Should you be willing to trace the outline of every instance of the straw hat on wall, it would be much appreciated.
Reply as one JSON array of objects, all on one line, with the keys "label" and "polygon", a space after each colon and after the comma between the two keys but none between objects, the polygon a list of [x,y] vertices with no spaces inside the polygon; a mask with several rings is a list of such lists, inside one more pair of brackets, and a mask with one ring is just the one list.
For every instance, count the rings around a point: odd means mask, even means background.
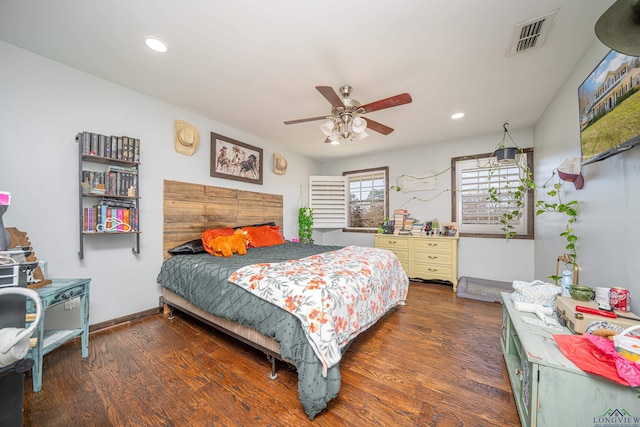
[{"label": "straw hat on wall", "polygon": [[285,174],[287,167],[287,161],[282,155],[278,153],[274,153],[274,173],[280,175],[281,175]]},{"label": "straw hat on wall", "polygon": [[199,144],[200,136],[198,129],[186,122],[181,120],[175,120],[175,149],[177,153],[189,156],[193,155],[197,149]]}]

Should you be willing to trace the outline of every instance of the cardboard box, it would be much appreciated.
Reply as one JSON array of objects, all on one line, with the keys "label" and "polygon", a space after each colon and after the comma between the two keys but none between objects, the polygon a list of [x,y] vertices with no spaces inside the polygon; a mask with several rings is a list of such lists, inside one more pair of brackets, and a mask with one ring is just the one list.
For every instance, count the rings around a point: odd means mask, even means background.
[{"label": "cardboard box", "polygon": [[575,334],[583,334],[591,321],[600,321],[604,320],[610,323],[621,327],[625,329],[632,326],[640,325],[640,317],[633,313],[614,310],[614,314],[633,318],[638,320],[625,319],[620,317],[612,318],[591,314],[578,312],[574,309],[578,305],[597,309],[598,305],[593,301],[579,301],[575,300],[570,297],[566,297],[558,296],[556,300],[556,311],[559,323],[564,325],[568,328]]}]

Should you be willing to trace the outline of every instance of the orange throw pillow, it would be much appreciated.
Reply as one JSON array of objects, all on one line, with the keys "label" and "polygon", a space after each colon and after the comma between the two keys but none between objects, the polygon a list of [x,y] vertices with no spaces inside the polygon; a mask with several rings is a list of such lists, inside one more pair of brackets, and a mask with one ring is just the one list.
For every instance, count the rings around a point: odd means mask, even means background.
[{"label": "orange throw pillow", "polygon": [[248,233],[249,247],[263,247],[272,246],[284,243],[285,241],[279,230],[279,226],[261,226],[257,227],[242,227]]},{"label": "orange throw pillow", "polygon": [[234,228],[223,228],[209,229],[204,231],[201,235],[201,239],[204,249],[213,256],[214,252],[212,248],[211,243],[216,237],[221,236],[230,236],[234,234]]}]

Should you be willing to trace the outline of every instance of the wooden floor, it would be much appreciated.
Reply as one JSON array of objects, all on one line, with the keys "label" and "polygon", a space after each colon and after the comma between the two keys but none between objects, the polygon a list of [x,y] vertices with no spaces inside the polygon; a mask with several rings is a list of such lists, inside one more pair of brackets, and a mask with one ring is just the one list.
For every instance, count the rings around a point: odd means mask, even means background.
[{"label": "wooden floor", "polygon": [[342,385],[340,393],[313,422],[309,421],[298,399],[296,371],[281,365],[277,380],[269,380],[270,366],[263,354],[181,314],[170,320],[160,314],[90,334],[90,357],[81,360],[79,340],[74,340],[44,357],[43,391],[32,393],[30,373],[26,377],[24,426],[331,426],[341,425],[408,426],[519,426],[519,420],[500,348],[501,304],[457,298],[449,285],[412,283],[406,305],[396,309],[354,342],[341,361]]}]

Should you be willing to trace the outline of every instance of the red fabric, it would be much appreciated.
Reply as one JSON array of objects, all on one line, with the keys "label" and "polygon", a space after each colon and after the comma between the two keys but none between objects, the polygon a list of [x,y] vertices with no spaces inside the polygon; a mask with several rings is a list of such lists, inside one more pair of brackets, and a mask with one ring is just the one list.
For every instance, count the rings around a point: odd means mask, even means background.
[{"label": "red fabric", "polygon": [[640,363],[633,362],[620,354],[615,348],[614,344],[611,340],[601,337],[588,334],[585,336],[597,347],[606,354],[612,357],[618,374],[621,378],[628,382],[630,386],[635,387],[640,386]]},{"label": "red fabric", "polygon": [[[564,356],[582,370],[589,373],[601,376],[620,384],[633,387],[638,386],[632,384],[624,378],[620,376],[616,364],[616,356],[623,357],[616,353],[612,342],[605,338],[588,335],[559,335],[553,335]],[[613,352],[604,351],[591,341],[598,341],[603,347],[609,345],[600,340],[608,341]],[[632,383],[636,382],[631,380]]]},{"label": "red fabric", "polygon": [[204,249],[213,256],[214,252],[211,246],[211,242],[218,236],[229,236],[233,235],[235,230],[232,228],[218,228],[214,229],[210,229],[206,230],[201,234],[201,238]]},{"label": "red fabric", "polygon": [[285,241],[279,230],[279,226],[259,226],[257,227],[243,227],[242,229],[248,232],[249,247],[263,247],[276,245],[284,243]]}]

